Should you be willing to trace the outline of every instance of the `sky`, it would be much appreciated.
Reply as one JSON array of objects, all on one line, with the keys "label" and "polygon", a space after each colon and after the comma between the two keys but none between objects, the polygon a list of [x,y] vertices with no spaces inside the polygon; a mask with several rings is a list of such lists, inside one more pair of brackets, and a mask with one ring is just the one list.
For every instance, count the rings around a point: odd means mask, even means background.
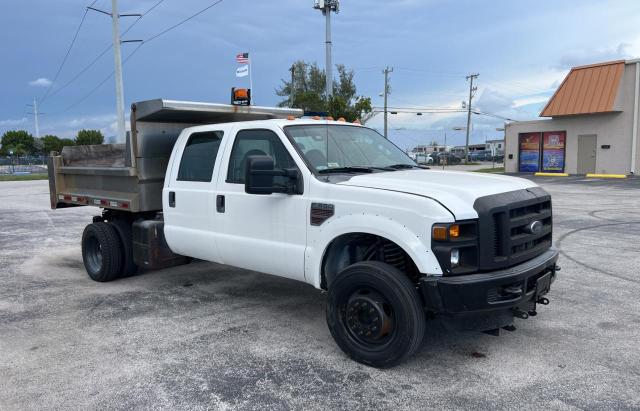
[{"label": "sky", "polygon": [[[381,107],[384,84],[383,67],[391,66],[389,106],[405,108],[459,108],[469,93],[468,73],[479,73],[473,108],[514,120],[534,120],[572,66],[640,57],[640,1],[548,0],[497,0],[493,1],[398,0],[390,1],[342,0],[339,13],[332,15],[334,61],[354,70],[358,94],[371,97],[374,107]],[[252,62],[254,105],[275,106],[280,100],[275,91],[289,75],[288,68],[297,59],[324,65],[324,19],[311,0],[224,0],[187,22],[159,36],[153,37],[214,2],[209,0],[135,0],[119,0],[120,13],[143,13],[156,5],[138,21],[136,17],[121,17],[121,32],[134,23],[122,40],[141,40],[145,43],[123,43],[125,107],[136,101],[158,98],[228,103],[232,86],[248,87],[247,78],[235,78],[236,54],[249,51]],[[73,138],[80,128],[100,129],[108,137],[115,136],[115,84],[109,76],[113,69],[112,37],[110,16],[89,10],[65,62],[60,66],[88,5],[94,0],[0,0],[0,133],[19,128],[35,133],[31,106],[35,97],[39,101],[40,133]],[[466,125],[465,113],[429,114],[406,114],[389,115],[389,137],[403,149],[435,141],[451,145],[464,144],[464,132],[452,128]],[[501,137],[502,118],[473,115],[472,143]],[[383,115],[379,113],[366,124],[381,131]],[[93,6],[110,12],[112,0],[97,0]]]}]

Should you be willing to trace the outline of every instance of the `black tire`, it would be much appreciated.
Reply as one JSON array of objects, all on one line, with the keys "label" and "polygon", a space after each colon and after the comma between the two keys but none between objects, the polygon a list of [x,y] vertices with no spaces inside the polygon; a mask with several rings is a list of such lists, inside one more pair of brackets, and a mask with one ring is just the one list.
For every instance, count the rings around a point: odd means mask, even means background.
[{"label": "black tire", "polygon": [[113,225],[117,232],[120,240],[122,254],[123,258],[122,267],[120,274],[121,277],[127,277],[136,274],[138,270],[138,266],[135,264],[133,256],[133,249],[132,226],[128,221],[115,219],[109,223]]},{"label": "black tire", "polygon": [[384,263],[373,261],[355,263],[343,270],[331,284],[328,293],[326,309],[327,324],[334,339],[340,348],[355,361],[374,367],[385,368],[396,365],[415,353],[419,348],[423,340],[426,320],[420,297],[415,286],[406,275],[394,267]]},{"label": "black tire", "polygon": [[83,233],[82,240],[82,251],[83,261],[87,272],[91,279],[100,282],[105,282],[117,279],[120,275],[123,260],[120,240],[115,228],[111,225],[103,222],[98,222],[87,225]]}]

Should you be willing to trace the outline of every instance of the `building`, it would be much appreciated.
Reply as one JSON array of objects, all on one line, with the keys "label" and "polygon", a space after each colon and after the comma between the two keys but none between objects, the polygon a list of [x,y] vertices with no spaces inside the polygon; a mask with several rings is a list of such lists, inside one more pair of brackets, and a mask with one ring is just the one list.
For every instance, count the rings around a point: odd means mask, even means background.
[{"label": "building", "polygon": [[540,114],[545,120],[513,122],[506,125],[505,157],[505,168],[507,172],[565,172],[571,174],[604,173],[615,174],[634,174],[640,165],[640,154],[637,142],[639,109],[640,59],[614,61],[572,68]]},{"label": "building", "polygon": [[487,140],[485,144],[485,150],[489,152],[492,156],[496,156],[503,155],[504,153],[504,139],[497,139],[493,140]]}]

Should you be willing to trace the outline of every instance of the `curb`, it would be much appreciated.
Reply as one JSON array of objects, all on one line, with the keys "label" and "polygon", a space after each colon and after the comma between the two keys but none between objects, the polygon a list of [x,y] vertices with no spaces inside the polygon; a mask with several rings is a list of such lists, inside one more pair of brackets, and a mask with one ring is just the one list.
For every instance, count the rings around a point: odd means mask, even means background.
[{"label": "curb", "polygon": [[536,176],[557,177],[567,177],[570,175],[567,173],[557,173],[541,172],[537,172],[533,174]]},{"label": "curb", "polygon": [[590,173],[585,175],[588,178],[612,178],[623,179],[627,178],[627,176],[623,174],[598,174]]}]

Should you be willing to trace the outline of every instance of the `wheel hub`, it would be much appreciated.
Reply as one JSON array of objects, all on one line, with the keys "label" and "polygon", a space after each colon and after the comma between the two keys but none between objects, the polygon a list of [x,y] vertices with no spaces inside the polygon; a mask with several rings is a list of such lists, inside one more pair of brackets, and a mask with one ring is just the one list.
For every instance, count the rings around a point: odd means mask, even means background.
[{"label": "wheel hub", "polygon": [[346,305],[345,310],[345,321],[348,329],[356,339],[369,343],[379,344],[383,342],[390,333],[393,325],[391,317],[390,306],[380,294],[367,290],[359,290],[351,296]]}]

